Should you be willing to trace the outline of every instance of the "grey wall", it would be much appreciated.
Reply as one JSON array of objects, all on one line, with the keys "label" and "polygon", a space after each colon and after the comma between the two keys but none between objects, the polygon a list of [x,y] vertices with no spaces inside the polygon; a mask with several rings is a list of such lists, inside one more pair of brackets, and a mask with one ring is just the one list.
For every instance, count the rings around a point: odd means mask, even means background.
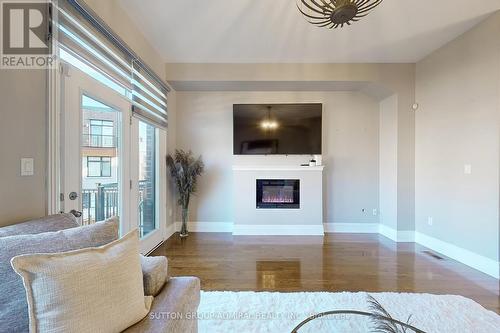
[{"label": "grey wall", "polygon": [[[304,90],[311,91],[310,87],[339,87],[367,85],[373,87],[362,91],[377,98],[385,98],[393,94],[397,96],[397,112],[395,121],[397,125],[397,169],[396,173],[397,185],[397,231],[415,230],[414,190],[415,184],[414,161],[415,154],[414,113],[411,107],[415,100],[415,64],[294,64],[290,63],[274,64],[226,64],[222,63],[210,64],[175,63],[166,65],[167,79],[175,83],[179,90],[202,90],[213,91],[215,86],[222,90],[229,89],[233,91],[240,90],[265,90],[270,88],[283,91],[283,87],[294,87],[296,91]],[[352,221],[363,221],[357,216]],[[373,169],[377,174],[379,169]],[[183,111],[178,109],[179,115]],[[325,221],[332,221],[325,217]]]},{"label": "grey wall", "polygon": [[380,181],[379,194],[380,216],[380,223],[398,231],[398,176],[397,172],[398,168],[398,106],[397,95],[393,95],[385,99],[380,102],[380,133],[379,137],[380,153],[379,177]]},{"label": "grey wall", "polygon": [[[416,229],[420,232],[498,261],[499,235],[499,150],[500,96],[500,15],[497,14],[417,63],[416,88],[416,98],[421,107],[416,114]],[[472,166],[472,174],[464,174],[464,167],[467,163]],[[428,217],[433,217],[433,225],[428,225]]]},{"label": "grey wall", "polygon": [[[46,189],[45,185],[46,165],[46,156],[45,152],[46,144],[46,75],[44,70],[0,70],[0,100],[2,101],[0,109],[0,212],[0,226],[10,225],[22,220],[45,215],[46,209]],[[23,156],[34,158],[35,176],[20,177],[20,160]]]},{"label": "grey wall", "polygon": [[233,197],[232,166],[241,164],[268,165],[288,163],[297,165],[306,162],[311,156],[289,157],[232,157],[232,106],[236,103],[296,103],[319,102],[324,104],[323,125],[323,160],[326,167],[324,174],[325,203],[324,214],[324,221],[330,223],[378,223],[378,216],[373,216],[372,209],[378,209],[379,164],[378,153],[379,119],[379,103],[364,94],[352,92],[177,92],[177,147],[190,150],[197,154],[202,154],[206,165],[206,173],[202,176],[199,188],[199,195],[192,201],[190,221],[201,222],[233,222]]}]

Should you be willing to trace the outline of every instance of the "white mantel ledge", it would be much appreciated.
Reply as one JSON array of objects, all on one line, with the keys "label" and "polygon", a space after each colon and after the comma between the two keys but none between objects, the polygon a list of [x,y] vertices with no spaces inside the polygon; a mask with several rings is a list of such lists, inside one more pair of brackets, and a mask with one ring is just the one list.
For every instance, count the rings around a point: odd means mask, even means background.
[{"label": "white mantel ledge", "polygon": [[239,165],[235,165],[232,167],[233,171],[323,171],[324,166],[317,166],[283,165],[263,166]]}]

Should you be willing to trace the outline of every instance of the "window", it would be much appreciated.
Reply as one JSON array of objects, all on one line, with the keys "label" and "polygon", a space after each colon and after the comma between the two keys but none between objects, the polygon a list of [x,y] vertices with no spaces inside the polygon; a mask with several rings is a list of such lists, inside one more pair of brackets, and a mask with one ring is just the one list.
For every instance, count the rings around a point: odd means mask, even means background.
[{"label": "window", "polygon": [[113,121],[109,120],[104,120],[90,119],[89,123],[90,129],[89,133],[90,139],[90,147],[105,147],[109,148],[114,147],[114,125]]},{"label": "window", "polygon": [[87,159],[87,177],[111,177],[111,157],[93,157],[89,156]]}]

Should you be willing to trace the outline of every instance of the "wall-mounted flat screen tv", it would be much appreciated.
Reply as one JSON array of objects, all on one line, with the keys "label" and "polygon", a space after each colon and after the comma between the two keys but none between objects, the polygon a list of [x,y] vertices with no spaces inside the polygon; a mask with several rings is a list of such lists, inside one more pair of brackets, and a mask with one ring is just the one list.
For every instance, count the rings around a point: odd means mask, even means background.
[{"label": "wall-mounted flat screen tv", "polygon": [[235,155],[304,155],[321,154],[322,146],[322,104],[234,104],[233,109],[233,142]]}]

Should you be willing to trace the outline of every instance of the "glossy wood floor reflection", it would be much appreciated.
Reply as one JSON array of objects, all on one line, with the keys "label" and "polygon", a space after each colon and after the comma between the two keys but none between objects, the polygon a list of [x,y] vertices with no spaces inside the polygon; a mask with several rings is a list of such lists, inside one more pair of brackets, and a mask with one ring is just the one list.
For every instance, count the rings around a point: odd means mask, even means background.
[{"label": "glossy wood floor reflection", "polygon": [[306,291],[329,291],[333,292],[354,291],[383,292],[387,291],[461,295],[472,299],[489,309],[500,314],[499,284],[497,280],[446,257],[440,259],[425,253],[428,249],[413,243],[396,243],[380,235],[328,234],[324,237],[312,236],[234,236],[228,233],[191,233],[187,239],[179,239],[178,234],[174,235],[156,250],[152,255],[166,255],[169,260],[169,271],[172,276],[192,275],[200,277],[203,290],[210,291],[220,290],[235,291],[278,291],[283,292]]}]

